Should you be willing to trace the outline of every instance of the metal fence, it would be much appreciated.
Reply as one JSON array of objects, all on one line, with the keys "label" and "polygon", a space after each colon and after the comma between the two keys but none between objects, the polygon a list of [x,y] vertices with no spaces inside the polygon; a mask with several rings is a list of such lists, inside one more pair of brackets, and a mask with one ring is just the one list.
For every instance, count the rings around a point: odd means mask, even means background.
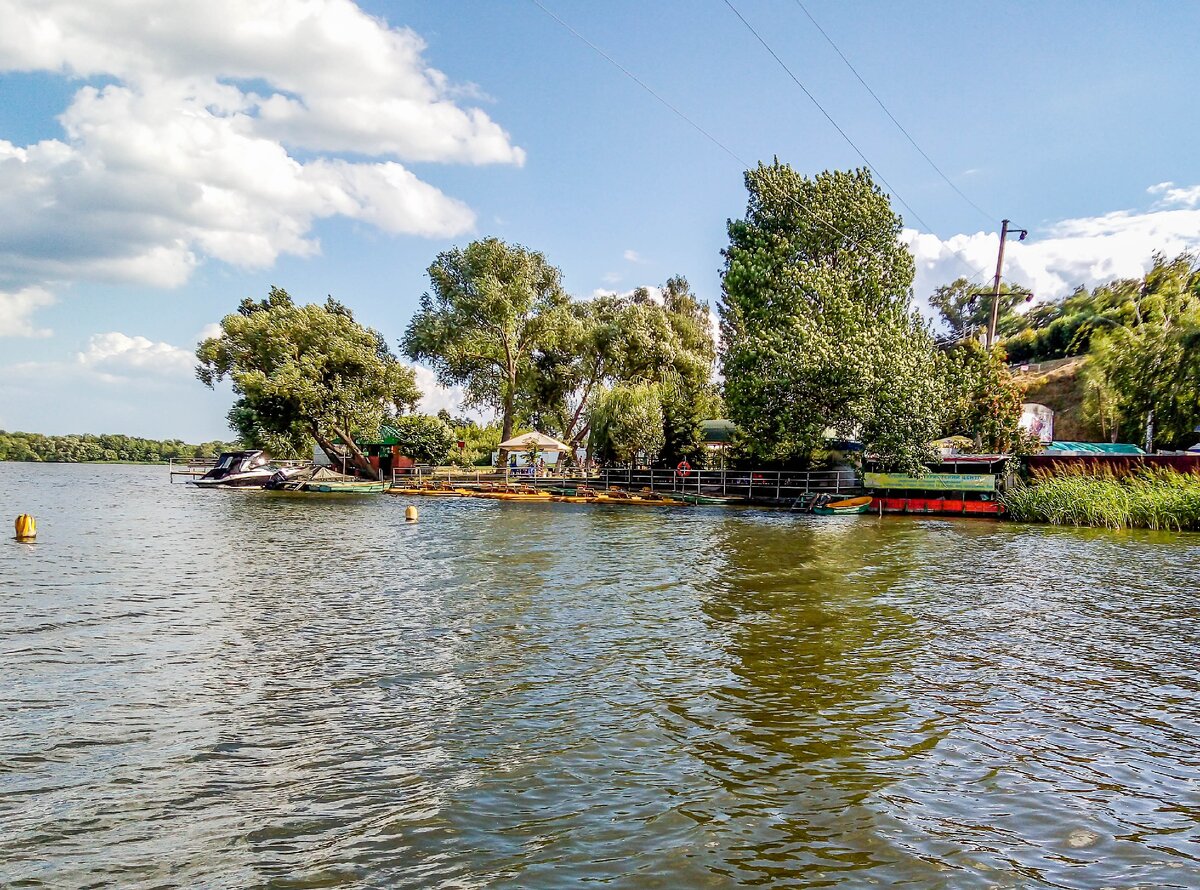
[{"label": "metal fence", "polygon": [[685,474],[669,469],[603,468],[598,474],[554,475],[534,476],[522,469],[459,468],[419,466],[411,468],[392,470],[392,484],[403,485],[418,482],[446,482],[452,484],[520,483],[543,487],[571,487],[581,483],[634,490],[648,489],[652,491],[696,494],[706,496],[739,497],[757,501],[770,500],[784,502],[815,494],[839,495],[861,491],[861,482],[855,469],[815,471],[731,470],[690,470]]},{"label": "metal fence", "polygon": [[603,486],[669,492],[690,493],[706,496],[743,497],[750,499],[786,501],[810,494],[838,494],[854,492],[861,489],[861,483],[854,469],[818,471],[720,470],[689,470],[686,474],[669,469],[606,468],[600,472]]},{"label": "metal fence", "polygon": [[566,483],[572,485],[582,482],[595,482],[598,478],[595,474],[589,475],[581,471],[564,475],[536,475],[531,468],[522,467],[502,469],[479,467],[468,468],[450,467],[415,466],[410,468],[392,469],[392,481],[394,485],[430,482],[445,482],[453,484],[477,485],[485,483],[518,483],[546,487],[560,486]]}]

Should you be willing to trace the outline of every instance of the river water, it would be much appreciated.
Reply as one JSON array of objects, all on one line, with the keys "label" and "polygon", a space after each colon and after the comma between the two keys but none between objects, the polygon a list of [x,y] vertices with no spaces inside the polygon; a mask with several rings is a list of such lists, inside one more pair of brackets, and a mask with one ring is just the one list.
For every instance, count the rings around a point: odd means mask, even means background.
[{"label": "river water", "polygon": [[317,501],[168,485],[165,467],[0,464],[4,522],[25,511],[38,518],[38,544],[0,543],[0,885],[26,887],[547,888],[578,887],[1200,887],[1200,535],[1102,532],[900,517],[818,517],[713,508],[646,509],[423,499],[418,524],[403,522],[404,497]]}]

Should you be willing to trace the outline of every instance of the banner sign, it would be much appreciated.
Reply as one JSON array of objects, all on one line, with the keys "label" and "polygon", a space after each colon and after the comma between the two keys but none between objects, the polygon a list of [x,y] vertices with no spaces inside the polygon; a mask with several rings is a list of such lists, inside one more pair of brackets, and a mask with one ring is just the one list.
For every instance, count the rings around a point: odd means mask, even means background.
[{"label": "banner sign", "polygon": [[920,477],[914,477],[901,473],[884,473],[866,472],[864,476],[864,486],[870,489],[888,489],[991,492],[996,490],[996,476],[988,474],[964,474],[930,473]]}]

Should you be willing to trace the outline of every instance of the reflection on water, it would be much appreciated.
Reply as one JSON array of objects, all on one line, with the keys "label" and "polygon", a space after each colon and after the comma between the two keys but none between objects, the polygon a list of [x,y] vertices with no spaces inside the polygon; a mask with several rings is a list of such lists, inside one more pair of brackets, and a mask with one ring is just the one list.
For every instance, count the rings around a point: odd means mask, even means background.
[{"label": "reflection on water", "polygon": [[430,499],[417,525],[404,524],[402,497],[322,502],[167,486],[162,468],[0,465],[0,490],[9,513],[37,516],[40,543],[0,547],[0,886],[563,887],[592,882],[617,887],[845,886],[1046,887],[1200,886],[1200,537],[999,526],[991,523],[710,510],[645,510]]}]

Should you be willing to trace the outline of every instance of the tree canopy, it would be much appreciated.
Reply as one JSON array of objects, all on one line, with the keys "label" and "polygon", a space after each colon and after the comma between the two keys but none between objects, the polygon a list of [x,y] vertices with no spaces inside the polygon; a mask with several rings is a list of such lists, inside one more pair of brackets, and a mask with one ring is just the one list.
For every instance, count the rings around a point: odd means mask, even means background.
[{"label": "tree canopy", "polygon": [[451,459],[451,450],[457,440],[455,432],[441,417],[414,414],[387,419],[387,424],[395,431],[401,453],[419,464],[442,465]]},{"label": "tree canopy", "polygon": [[496,411],[501,417],[502,438],[510,439],[518,418],[520,382],[532,372],[532,357],[547,328],[551,311],[566,304],[568,299],[561,286],[561,274],[541,253],[491,237],[440,253],[428,269],[432,289],[422,297],[418,313],[411,320],[400,346],[408,357],[429,364],[443,386],[465,386],[467,405]]},{"label": "tree canopy", "polygon": [[716,352],[706,305],[696,298],[685,279],[676,275],[663,285],[660,298],[642,287],[625,296],[611,294],[565,304],[553,312],[529,372],[530,417],[539,428],[555,431],[562,440],[576,446],[589,439],[592,402],[609,387],[652,385],[664,407],[669,403],[673,406],[674,439],[684,441],[695,432],[688,424],[711,403],[711,380]]},{"label": "tree canopy", "polygon": [[632,463],[640,457],[649,463],[657,459],[665,443],[663,411],[659,390],[652,384],[620,384],[600,392],[589,402],[590,454],[605,463],[615,462]]},{"label": "tree canopy", "polygon": [[1022,413],[1023,391],[1009,370],[1001,347],[988,350],[976,340],[969,339],[940,354],[939,363],[945,386],[946,401],[941,433],[946,436],[961,435],[972,439],[977,450],[991,454],[1020,453],[1030,445],[1019,426]]},{"label": "tree canopy", "polygon": [[745,218],[729,221],[721,307],[722,359],[728,415],[741,429],[751,454],[760,459],[807,459],[824,443],[828,430],[841,437],[856,437],[886,465],[918,473],[938,430],[942,397],[928,330],[910,306],[914,262],[899,240],[901,222],[866,170],[825,172],[811,179],[776,161],[745,173],[749,199]]},{"label": "tree canopy", "polygon": [[[963,276],[950,283],[937,288],[929,300],[930,304],[938,313],[950,336],[959,339],[975,336],[981,330],[985,331],[989,327],[993,288],[991,284],[972,284]],[[997,323],[997,334],[1001,337],[1013,334],[1022,327],[1021,318],[1015,310],[1019,306],[1031,299],[1031,293],[1002,281]]]},{"label": "tree canopy", "polygon": [[228,376],[239,399],[229,413],[230,424],[251,446],[302,451],[308,436],[315,440],[335,463],[342,459],[333,440],[340,439],[361,472],[374,476],[374,471],[354,442],[355,434],[375,434],[384,418],[410,410],[420,397],[412,370],[394,357],[381,334],[356,322],[350,310],[331,298],[323,305],[296,305],[285,290],[272,287],[267,298],[258,302],[244,298],[237,311],[221,320],[221,335],[206,340],[197,348],[197,377],[209,387]]},{"label": "tree canopy", "polygon": [[236,447],[231,443],[215,441],[194,445],[187,444],[179,440],[155,440],[116,434],[74,434],[59,436],[50,436],[34,433],[0,431],[0,460],[12,461],[73,462],[156,462],[214,457],[222,451]]}]

